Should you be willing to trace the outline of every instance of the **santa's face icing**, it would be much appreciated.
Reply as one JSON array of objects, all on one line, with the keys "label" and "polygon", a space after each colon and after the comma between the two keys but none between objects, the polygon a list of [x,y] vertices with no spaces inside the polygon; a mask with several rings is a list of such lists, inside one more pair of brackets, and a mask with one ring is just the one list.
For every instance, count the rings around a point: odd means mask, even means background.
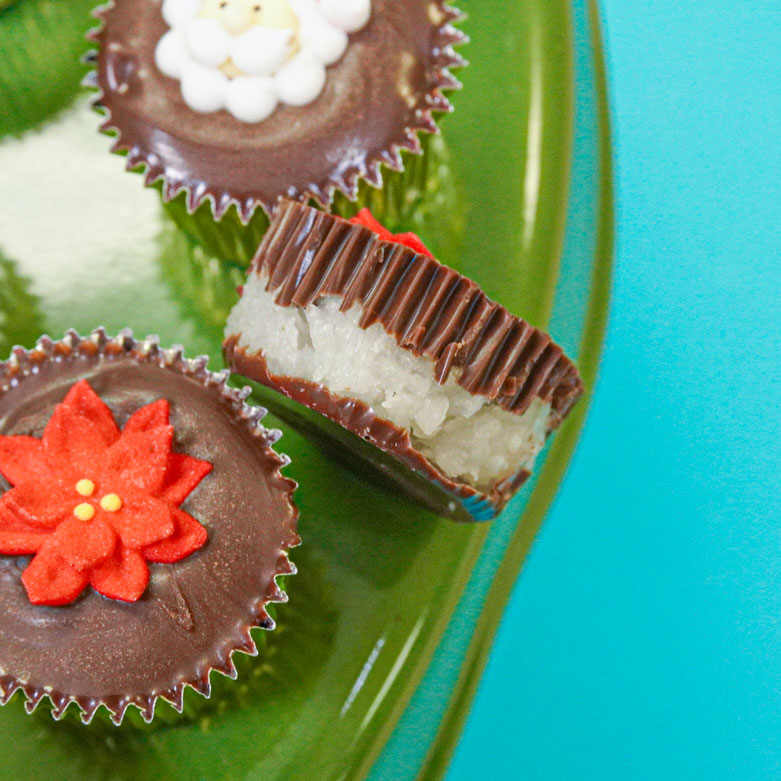
[{"label": "santa's face icing", "polygon": [[198,13],[198,17],[217,19],[230,34],[239,35],[255,25],[277,29],[297,29],[299,25],[298,20],[291,8],[288,0],[264,0],[260,3],[255,0],[202,0],[200,9]]},{"label": "santa's face icing", "polygon": [[165,75],[180,80],[183,98],[189,107],[198,112],[212,112],[224,109],[243,122],[258,123],[270,116],[280,102],[298,106],[313,102],[322,92],[327,77],[326,68],[339,60],[348,46],[348,34],[360,30],[369,21],[372,0],[163,0],[162,13],[171,29],[160,39],[156,49],[156,64]]}]

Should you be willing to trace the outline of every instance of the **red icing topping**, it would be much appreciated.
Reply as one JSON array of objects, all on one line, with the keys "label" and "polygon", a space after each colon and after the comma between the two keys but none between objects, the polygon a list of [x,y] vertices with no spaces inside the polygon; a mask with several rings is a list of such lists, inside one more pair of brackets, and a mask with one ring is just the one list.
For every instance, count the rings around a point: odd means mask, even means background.
[{"label": "red icing topping", "polygon": [[106,597],[131,602],[139,600],[149,581],[147,562],[174,564],[200,549],[208,539],[205,527],[178,506],[213,468],[209,462],[171,451],[173,436],[168,401],[160,400],[137,410],[120,432],[108,407],[85,381],[79,381],[56,408],[40,439],[23,436],[0,437],[0,471],[14,487],[0,497],[0,555],[35,555],[21,576],[29,598],[33,604],[64,605],[74,601],[88,585]]},{"label": "red icing topping", "polygon": [[368,208],[364,208],[358,212],[358,214],[349,221],[352,224],[360,225],[367,228],[379,236],[382,240],[401,244],[410,248],[420,254],[433,258],[432,254],[418,236],[414,233],[410,232],[399,234],[393,234],[388,230],[376,219]]}]

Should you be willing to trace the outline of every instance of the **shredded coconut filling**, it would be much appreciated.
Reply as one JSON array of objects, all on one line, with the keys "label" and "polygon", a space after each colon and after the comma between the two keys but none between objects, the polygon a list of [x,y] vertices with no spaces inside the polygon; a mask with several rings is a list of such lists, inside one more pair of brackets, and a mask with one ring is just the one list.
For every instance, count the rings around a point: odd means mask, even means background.
[{"label": "shredded coconut filling", "polygon": [[409,431],[413,445],[447,476],[484,490],[498,480],[510,476],[522,467],[531,468],[546,439],[551,406],[536,398],[524,415],[509,413],[484,396],[473,395],[457,384],[453,372],[442,386],[434,380],[432,360],[404,349],[377,323],[364,330],[358,326],[361,311],[358,304],[345,313],[338,310],[342,300],[334,296],[325,297],[305,308],[276,306],[273,293],[266,292],[267,276],[252,275],[227,321],[226,335],[239,335],[239,345],[253,355],[262,350],[271,373],[321,383],[333,394],[357,399],[371,406],[376,414]]}]

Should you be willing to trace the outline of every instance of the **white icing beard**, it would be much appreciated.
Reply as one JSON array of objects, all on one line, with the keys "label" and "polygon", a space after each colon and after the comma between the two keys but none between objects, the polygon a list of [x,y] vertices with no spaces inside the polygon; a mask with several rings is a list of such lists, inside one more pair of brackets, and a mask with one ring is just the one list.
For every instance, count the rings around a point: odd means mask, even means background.
[{"label": "white icing beard", "polygon": [[371,15],[371,0],[231,0],[220,5],[237,4],[245,15],[270,3],[298,22],[298,29],[280,29],[253,23],[237,34],[226,29],[222,19],[200,16],[207,0],[163,0],[162,14],[171,29],[160,39],[155,52],[156,65],[164,75],[180,80],[183,99],[193,111],[208,113],[224,109],[242,122],[257,123],[267,119],[280,103],[302,106],[312,102],[321,94],[326,82],[326,68],[342,58],[348,44],[348,34],[363,29]]}]

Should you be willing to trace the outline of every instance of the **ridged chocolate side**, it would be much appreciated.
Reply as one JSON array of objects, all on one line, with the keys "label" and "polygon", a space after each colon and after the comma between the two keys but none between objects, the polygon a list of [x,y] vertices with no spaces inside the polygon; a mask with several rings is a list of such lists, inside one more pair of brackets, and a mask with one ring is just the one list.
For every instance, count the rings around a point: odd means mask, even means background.
[{"label": "ridged chocolate side", "polygon": [[486,521],[495,517],[530,476],[530,472],[524,468],[504,479],[495,482],[488,491],[481,491],[465,483],[455,481],[444,474],[413,446],[408,432],[387,419],[378,416],[370,406],[360,400],[333,394],[325,386],[299,378],[272,374],[262,352],[252,354],[239,345],[239,336],[232,336],[225,341],[224,350],[226,362],[234,371],[268,387],[328,418],[409,468],[397,470],[389,460],[371,457],[375,467],[414,498],[439,515],[462,521]]},{"label": "ridged chocolate side", "polygon": [[584,390],[576,367],[550,337],[488,298],[476,283],[431,258],[420,255],[405,246],[382,240],[368,229],[296,202],[284,201],[281,206],[253,261],[252,272],[269,275],[267,290],[275,292],[277,305],[304,307],[324,296],[340,297],[342,312],[359,303],[362,313],[359,324],[364,329],[378,322],[406,350],[433,360],[436,381],[443,383],[454,369],[457,382],[470,393],[486,396],[508,412],[523,414],[537,396],[552,407],[550,429],[556,428]]}]

